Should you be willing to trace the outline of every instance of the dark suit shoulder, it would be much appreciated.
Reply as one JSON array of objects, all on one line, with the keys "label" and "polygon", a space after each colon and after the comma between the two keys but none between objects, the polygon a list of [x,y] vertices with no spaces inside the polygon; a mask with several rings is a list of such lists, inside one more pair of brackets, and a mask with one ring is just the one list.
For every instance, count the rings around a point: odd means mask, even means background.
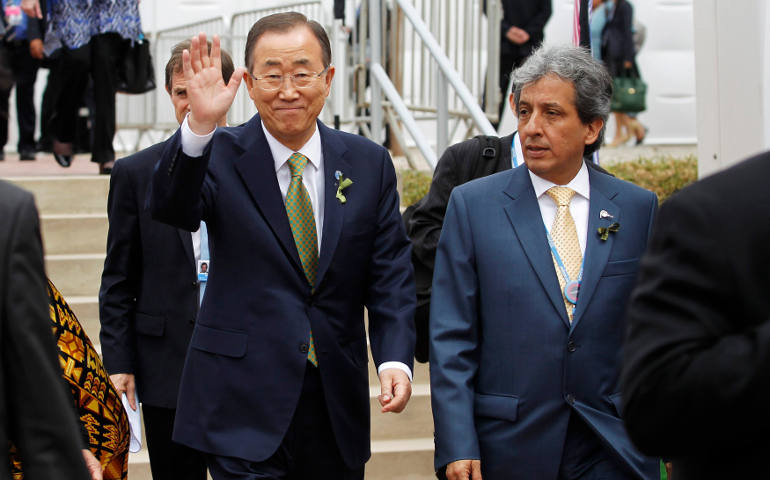
[{"label": "dark suit shoulder", "polygon": [[33,197],[32,193],[18,186],[6,181],[0,180],[0,212],[2,212],[4,217],[9,212],[11,212],[17,209],[19,205],[28,202],[33,201]]},{"label": "dark suit shoulder", "polygon": [[160,158],[164,148],[168,142],[168,140],[160,142],[133,154],[119,159],[116,163],[116,167],[119,163],[121,169],[126,169],[132,172],[146,168],[153,168],[155,164]]}]

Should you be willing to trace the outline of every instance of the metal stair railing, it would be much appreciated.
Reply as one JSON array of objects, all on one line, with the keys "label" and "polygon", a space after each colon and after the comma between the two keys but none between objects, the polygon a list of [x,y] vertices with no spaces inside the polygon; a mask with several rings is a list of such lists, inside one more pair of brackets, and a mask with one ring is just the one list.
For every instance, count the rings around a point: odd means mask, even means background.
[{"label": "metal stair railing", "polygon": [[[424,16],[430,19],[430,29],[410,0],[394,0],[389,21],[384,23],[381,16],[385,6],[382,0],[369,0],[362,8],[358,46],[359,64],[369,54],[367,65],[371,80],[370,102],[359,101],[359,109],[369,107],[371,116],[357,118],[364,132],[377,141],[381,141],[384,118],[396,140],[404,151],[411,166],[416,167],[415,160],[406,148],[403,126],[431,168],[435,168],[437,159],[461,125],[466,124],[465,138],[475,129],[487,135],[496,135],[489,119],[496,119],[499,99],[498,78],[501,9],[497,0],[488,0],[489,18],[483,18],[483,8],[479,0],[414,0],[422,6]],[[417,121],[435,122],[436,130],[435,150],[431,148]],[[406,71],[407,80],[400,93],[393,80],[400,83],[402,70]],[[358,84],[358,98],[363,98],[365,87],[361,74]],[[382,40],[389,22],[387,51]],[[386,71],[382,61],[384,56],[390,64],[390,76]],[[368,35],[371,43],[369,50],[361,39]],[[405,40],[402,34],[408,28],[413,35]],[[450,118],[456,122],[450,138]],[[487,113],[479,105],[483,95]],[[406,20],[402,31],[400,22],[402,14]]]}]

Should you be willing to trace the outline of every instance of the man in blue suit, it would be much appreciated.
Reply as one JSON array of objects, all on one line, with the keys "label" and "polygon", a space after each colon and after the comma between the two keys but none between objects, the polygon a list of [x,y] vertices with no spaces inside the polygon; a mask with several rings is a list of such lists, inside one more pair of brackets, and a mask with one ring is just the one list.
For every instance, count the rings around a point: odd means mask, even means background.
[{"label": "man in blue suit", "polygon": [[623,313],[636,276],[639,257],[644,251],[657,207],[655,194],[586,167],[583,157],[600,148],[612,95],[611,78],[586,50],[565,46],[538,49],[514,74],[514,95],[526,168],[506,171],[455,188],[451,196],[436,256],[430,323],[431,388],[436,440],[435,466],[450,479],[529,480],[652,479],[659,463],[640,454],[627,437],[619,411],[619,352],[624,330]]},{"label": "man in blue suit", "polygon": [[[322,26],[298,13],[282,13],[261,18],[248,34],[245,52],[247,71],[238,68],[226,86],[219,70],[219,39],[215,36],[210,56],[205,48],[205,34],[195,38],[182,59],[191,111],[164,150],[151,186],[151,208],[155,218],[189,230],[196,229],[201,219],[207,222],[211,257],[207,290],[191,340],[181,384],[173,439],[207,453],[207,463],[213,479],[250,479],[363,478],[365,461],[370,457],[367,335],[363,309],[367,307],[369,337],[382,388],[380,398],[383,412],[401,412],[411,395],[410,381],[415,338],[413,323],[415,292],[409,245],[400,217],[395,172],[387,150],[364,138],[328,129],[317,118],[329,93],[334,72],[328,38]],[[242,76],[259,113],[238,128],[216,128],[216,121],[231,105]]]}]

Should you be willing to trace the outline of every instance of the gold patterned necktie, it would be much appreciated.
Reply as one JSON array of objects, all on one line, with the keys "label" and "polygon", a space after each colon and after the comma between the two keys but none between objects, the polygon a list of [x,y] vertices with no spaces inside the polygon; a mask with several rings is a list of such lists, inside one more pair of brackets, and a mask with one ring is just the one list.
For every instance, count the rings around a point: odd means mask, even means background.
[{"label": "gold patterned necktie", "polygon": [[[545,193],[557,204],[557,212],[550,233],[555,247],[571,281],[578,280],[582,262],[582,256],[575,223],[569,209],[570,202],[576,192],[568,187],[554,186]],[[552,254],[554,263],[570,323],[572,322],[574,306],[567,298],[564,291],[567,282],[559,266],[556,256]]]},{"label": "gold patterned necktie", "polygon": [[[314,287],[318,263],[318,250],[317,233],[312,204],[308,193],[302,181],[303,171],[309,159],[300,153],[293,153],[288,161],[291,174],[291,178],[286,197],[285,206],[296,246],[306,279],[312,288]],[[318,367],[318,362],[311,329],[307,359],[314,365]]]}]

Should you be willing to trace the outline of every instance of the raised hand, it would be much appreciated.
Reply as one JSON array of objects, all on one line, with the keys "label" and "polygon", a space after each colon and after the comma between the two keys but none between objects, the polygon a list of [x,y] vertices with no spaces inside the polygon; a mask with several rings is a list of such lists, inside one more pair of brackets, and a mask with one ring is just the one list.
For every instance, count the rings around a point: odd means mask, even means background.
[{"label": "raised hand", "polygon": [[227,85],[222,78],[220,39],[216,34],[213,38],[211,52],[209,56],[205,32],[192,37],[190,51],[184,50],[183,55],[183,69],[190,109],[188,124],[191,130],[198,135],[204,135],[213,131],[219,121],[227,112],[232,104],[245,72],[242,67],[236,68]]}]

